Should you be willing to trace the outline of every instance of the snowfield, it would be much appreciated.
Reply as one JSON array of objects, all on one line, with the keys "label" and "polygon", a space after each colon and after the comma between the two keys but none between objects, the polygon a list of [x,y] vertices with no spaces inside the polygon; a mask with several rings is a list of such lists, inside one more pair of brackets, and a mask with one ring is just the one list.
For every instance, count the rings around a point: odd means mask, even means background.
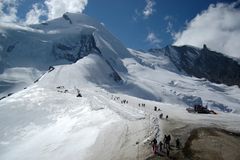
[{"label": "snowfield", "polygon": [[[67,159],[71,160],[118,159],[145,159],[152,154],[151,147],[149,143],[155,136],[159,142],[165,135],[182,128],[187,128],[191,129],[206,126],[223,128],[231,131],[240,132],[240,87],[212,83],[206,80],[188,76],[187,74],[178,70],[168,57],[163,54],[155,54],[127,49],[100,24],[85,15],[68,13],[66,16],[46,23],[28,27],[6,26],[0,31],[0,71],[0,124],[0,160],[63,160]],[[187,113],[186,108],[195,104],[203,104],[216,111],[216,115],[197,114]],[[159,119],[160,112],[164,114],[164,119]],[[48,66],[53,66],[53,70],[48,70]],[[165,120],[165,115],[169,115],[169,120]],[[160,111],[154,111],[155,105]],[[82,97],[77,97],[79,91]],[[13,37],[17,38],[13,44]]]},{"label": "snowfield", "polygon": [[[83,97],[76,97],[76,90],[70,90],[65,93],[60,89],[51,90],[35,85],[23,91],[17,93],[1,101],[1,153],[0,159],[64,159],[68,158],[73,159],[89,159],[86,157],[93,156],[92,153],[93,148],[97,152],[101,152],[103,148],[95,149],[94,145],[104,146],[106,143],[115,153],[117,148],[113,148],[111,147],[120,145],[118,140],[126,141],[124,134],[130,134],[127,132],[144,128],[144,116],[143,112],[129,106],[124,106],[110,99],[107,95],[100,92],[101,90],[96,93],[92,93],[92,90],[81,90]],[[125,129],[132,123],[138,124],[138,128]],[[105,155],[106,157],[117,156],[109,152]],[[95,143],[95,142],[100,135],[102,138]],[[127,145],[122,147],[129,147]]]},{"label": "snowfield", "polygon": [[[34,85],[1,101],[1,120],[1,139],[0,144],[1,148],[0,159],[6,160],[17,159],[67,159],[65,158],[74,159],[135,159],[139,156],[141,160],[145,158],[152,152],[148,140],[152,139],[156,135],[160,141],[163,137],[163,135],[173,129],[177,129],[189,124],[194,124],[197,126],[217,126],[234,131],[239,131],[240,114],[219,112],[218,115],[205,115],[191,114],[186,111],[184,106],[141,99],[123,94],[110,93],[98,87],[80,89],[83,97],[76,97],[77,93],[75,89],[70,89],[64,94],[65,88],[59,89],[49,89]],[[161,120],[157,119],[160,113],[170,116],[170,121]],[[122,99],[128,99],[128,104],[120,104]],[[155,105],[162,110],[158,112],[153,111]],[[141,152],[138,152],[136,142],[140,142],[140,146]],[[146,104],[146,107],[139,107],[138,102]],[[173,128],[167,123],[175,123]],[[122,97],[118,100],[114,100],[113,97]]]}]

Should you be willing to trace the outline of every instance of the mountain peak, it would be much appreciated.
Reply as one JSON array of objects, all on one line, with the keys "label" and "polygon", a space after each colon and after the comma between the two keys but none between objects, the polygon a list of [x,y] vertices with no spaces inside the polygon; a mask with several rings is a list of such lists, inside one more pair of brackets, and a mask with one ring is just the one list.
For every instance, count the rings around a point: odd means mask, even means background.
[{"label": "mountain peak", "polygon": [[[122,43],[109,32],[107,30],[104,26],[95,20],[88,16],[80,13],[66,13],[61,17],[41,24],[37,24],[23,27],[13,27],[9,28],[6,25],[3,29],[3,34],[0,34],[0,71],[4,72],[6,69],[19,67],[28,68],[35,68],[40,71],[43,72],[48,70],[49,66],[59,66],[67,64],[72,64],[78,61],[87,61],[80,64],[83,64],[90,62],[94,65],[100,65],[91,68],[105,68],[108,66],[108,72],[101,72],[107,77],[117,82],[123,80],[122,74],[127,72],[127,68],[123,65],[122,58],[130,57],[130,53]],[[97,74],[91,73],[91,69],[84,75],[91,75],[84,78],[89,77],[93,79],[98,79]],[[91,61],[99,61],[100,58],[102,63],[95,63]],[[83,67],[89,67],[86,65],[81,65],[84,71]],[[92,58],[82,59],[89,56]],[[93,54],[98,56],[90,56]],[[73,71],[68,73],[74,73]],[[69,75],[70,77],[75,75]]]}]

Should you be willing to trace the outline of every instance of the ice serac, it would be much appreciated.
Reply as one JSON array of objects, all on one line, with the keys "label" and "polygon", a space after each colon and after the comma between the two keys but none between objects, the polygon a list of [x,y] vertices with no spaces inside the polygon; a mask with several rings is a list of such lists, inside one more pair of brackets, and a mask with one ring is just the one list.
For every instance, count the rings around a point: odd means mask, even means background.
[{"label": "ice serac", "polygon": [[194,76],[200,78],[205,78],[212,82],[225,84],[228,85],[236,85],[240,86],[240,63],[235,60],[220,53],[209,50],[205,44],[202,49],[190,46],[168,46],[162,49],[156,50],[151,50],[155,52],[162,52],[167,56],[168,56],[173,63],[178,69],[179,70],[184,72],[188,74],[189,75]]}]

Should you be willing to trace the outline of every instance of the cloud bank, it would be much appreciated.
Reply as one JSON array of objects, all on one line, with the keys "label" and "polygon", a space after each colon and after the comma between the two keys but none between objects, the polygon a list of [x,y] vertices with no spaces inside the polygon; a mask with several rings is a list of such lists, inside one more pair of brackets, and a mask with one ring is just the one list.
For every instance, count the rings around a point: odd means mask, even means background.
[{"label": "cloud bank", "polygon": [[0,3],[0,18],[1,22],[16,22],[17,20],[17,18],[16,13],[17,15],[18,0],[1,0]]},{"label": "cloud bank", "polygon": [[222,52],[230,56],[240,58],[240,9],[239,11],[240,0],[230,4],[222,3],[217,3],[216,5],[212,4],[208,7],[208,9],[199,14],[193,19],[188,23],[186,29],[181,32],[175,33],[175,40],[174,45],[184,45],[186,44],[201,47],[205,44],[211,49],[217,51]]},{"label": "cloud bank", "polygon": [[25,20],[19,20],[17,16],[17,11],[19,3],[22,3],[22,0],[0,0],[0,21],[3,22],[20,22],[24,21],[24,23],[29,24],[33,24],[38,23],[41,21],[41,17],[46,16],[48,21],[49,20],[57,18],[62,16],[64,13],[69,12],[74,13],[78,12],[82,13],[86,6],[88,2],[88,0],[45,0],[41,2],[33,4],[32,7],[26,14]]},{"label": "cloud bank", "polygon": [[55,18],[60,17],[66,12],[73,12],[71,13],[82,12],[84,10],[86,5],[87,5],[88,1],[89,0],[45,0],[44,4],[47,6],[48,12],[48,19],[50,20]]}]

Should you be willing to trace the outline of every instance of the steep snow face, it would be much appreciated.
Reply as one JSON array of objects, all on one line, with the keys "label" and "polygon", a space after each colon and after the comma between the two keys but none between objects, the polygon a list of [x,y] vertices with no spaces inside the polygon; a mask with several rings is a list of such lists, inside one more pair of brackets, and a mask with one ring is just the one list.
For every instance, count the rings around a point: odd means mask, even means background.
[{"label": "steep snow face", "polygon": [[114,85],[115,82],[120,80],[121,79],[116,72],[115,73],[112,69],[99,55],[95,54],[89,54],[89,55],[77,61],[76,63],[67,65],[60,65],[55,67],[55,69],[45,74],[39,79],[38,84],[46,88],[55,88],[58,86],[64,86],[68,88],[72,88],[72,89],[77,87],[80,88],[84,87],[85,88],[90,88],[97,85]]},{"label": "steep snow face", "polygon": [[[142,65],[145,66],[149,67],[153,69],[157,69],[160,68],[165,69],[172,72],[184,74],[184,71],[180,71],[174,64],[171,60],[171,58],[169,57],[163,52],[159,50],[152,49],[148,52],[145,53],[143,57],[143,52],[142,52],[131,49],[128,50],[134,55],[134,56],[137,62]],[[173,55],[178,56],[177,54],[173,54]],[[148,53],[150,52],[151,54]],[[177,59],[179,58],[174,58]]]}]

